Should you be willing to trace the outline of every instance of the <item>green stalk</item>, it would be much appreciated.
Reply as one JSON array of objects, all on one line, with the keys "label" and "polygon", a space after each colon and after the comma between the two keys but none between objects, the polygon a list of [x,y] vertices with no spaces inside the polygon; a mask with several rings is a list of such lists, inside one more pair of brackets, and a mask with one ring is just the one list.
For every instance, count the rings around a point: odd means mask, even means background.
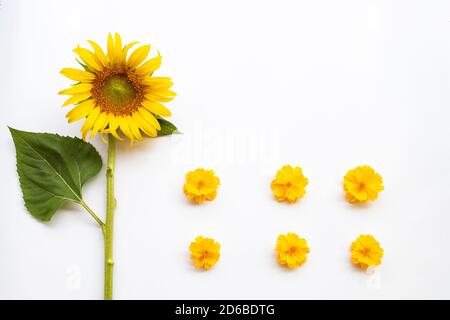
[{"label": "green stalk", "polygon": [[114,172],[116,152],[116,140],[110,133],[108,136],[108,162],[106,171],[107,185],[107,195],[106,220],[104,230],[105,254],[105,271],[104,294],[104,300],[112,300],[113,294],[113,269],[114,265],[113,252],[113,234],[114,212],[116,204],[116,201],[114,193]]},{"label": "green stalk", "polygon": [[100,226],[102,229],[102,231],[104,231],[105,225],[101,219],[97,216],[83,200],[80,200],[80,204],[94,219]]}]

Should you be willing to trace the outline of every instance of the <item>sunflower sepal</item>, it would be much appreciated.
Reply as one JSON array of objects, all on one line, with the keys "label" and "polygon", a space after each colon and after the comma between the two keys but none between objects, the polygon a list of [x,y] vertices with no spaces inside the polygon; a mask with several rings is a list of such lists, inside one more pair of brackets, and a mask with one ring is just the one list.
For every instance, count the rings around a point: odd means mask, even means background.
[{"label": "sunflower sepal", "polygon": [[159,123],[161,128],[157,133],[157,137],[159,137],[176,134],[182,134],[182,132],[180,132],[174,124],[167,120],[161,117],[157,116],[157,120]]},{"label": "sunflower sepal", "polygon": [[92,144],[76,137],[70,137],[49,133],[39,133],[22,131],[9,127],[16,148],[17,170],[25,206],[32,216],[42,222],[51,220],[55,213],[67,202],[74,202],[84,207],[101,226],[103,223],[86,204],[82,197],[82,186],[90,179],[99,173],[102,167],[102,160],[98,152]]}]

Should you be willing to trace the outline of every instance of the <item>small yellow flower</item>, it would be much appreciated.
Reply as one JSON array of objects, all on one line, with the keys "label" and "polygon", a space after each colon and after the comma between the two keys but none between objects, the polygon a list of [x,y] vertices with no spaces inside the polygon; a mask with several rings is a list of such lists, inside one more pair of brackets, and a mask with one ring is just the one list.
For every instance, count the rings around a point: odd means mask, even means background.
[{"label": "small yellow flower", "polygon": [[219,178],[215,176],[213,170],[207,170],[200,168],[186,174],[186,182],[183,189],[185,194],[187,198],[193,201],[198,204],[200,204],[206,200],[210,201],[214,200],[217,194],[217,188],[220,183]]},{"label": "small yellow flower", "polygon": [[305,239],[301,238],[294,233],[288,233],[285,235],[279,235],[276,247],[277,257],[279,264],[283,265],[291,269],[296,268],[306,262],[307,258],[306,254],[310,252],[310,250]]},{"label": "small yellow flower", "polygon": [[382,177],[377,173],[368,165],[360,166],[355,168],[348,171],[344,178],[344,182],[343,184],[346,195],[346,199],[351,203],[363,203],[369,200],[373,201],[378,197],[378,193],[384,189],[383,184]]},{"label": "small yellow flower", "polygon": [[304,176],[300,167],[293,167],[289,165],[285,165],[278,171],[274,180],[272,181],[271,186],[274,195],[277,200],[281,202],[286,200],[290,203],[294,203],[305,195],[305,188],[308,183],[308,179]]},{"label": "small yellow flower", "polygon": [[370,266],[376,266],[381,264],[381,260],[383,256],[384,252],[379,243],[372,235],[361,235],[352,243],[351,247],[352,263],[355,264],[364,269],[366,269]]},{"label": "small yellow flower", "polygon": [[220,244],[211,238],[205,238],[201,236],[196,237],[194,242],[191,243],[189,247],[191,254],[191,258],[194,262],[195,268],[202,268],[208,270],[216,264],[220,257]]}]

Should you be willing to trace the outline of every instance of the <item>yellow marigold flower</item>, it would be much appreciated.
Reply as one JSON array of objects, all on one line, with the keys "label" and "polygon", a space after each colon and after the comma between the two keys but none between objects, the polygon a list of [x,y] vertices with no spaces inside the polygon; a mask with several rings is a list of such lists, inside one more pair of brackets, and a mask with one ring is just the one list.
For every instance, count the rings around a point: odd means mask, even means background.
[{"label": "yellow marigold flower", "polygon": [[188,199],[193,201],[198,204],[200,204],[206,200],[210,201],[214,200],[217,194],[217,188],[220,183],[219,178],[215,176],[213,170],[207,170],[200,168],[186,174],[186,182],[184,186],[184,192]]},{"label": "yellow marigold flower", "polygon": [[305,239],[301,238],[294,233],[288,233],[285,235],[279,235],[276,247],[277,259],[280,264],[285,266],[291,269],[296,268],[306,262],[307,258],[306,254],[310,252],[310,250]]},{"label": "yellow marigold flower", "polygon": [[381,260],[383,256],[384,252],[379,243],[372,235],[361,235],[352,243],[351,247],[352,263],[355,264],[364,269],[366,269],[370,266],[376,266],[381,264]]},{"label": "yellow marigold flower", "polygon": [[383,184],[382,177],[377,173],[368,165],[360,166],[355,168],[348,171],[344,178],[344,182],[343,184],[346,195],[346,199],[351,203],[363,203],[369,200],[373,201],[378,197],[378,193],[384,189]]},{"label": "yellow marigold flower", "polygon": [[92,139],[97,133],[109,133],[118,139],[123,140],[118,134],[118,130],[132,141],[136,139],[141,141],[143,134],[154,138],[161,128],[157,116],[170,116],[171,112],[161,103],[170,101],[177,95],[171,90],[172,82],[169,77],[154,77],[153,73],[161,66],[161,56],[159,55],[145,62],[150,50],[150,45],[142,45],[128,55],[129,50],[138,43],[136,41],[123,46],[121,36],[117,32],[114,37],[110,33],[107,42],[107,52],[105,53],[97,43],[89,40],[93,51],[79,46],[73,50],[79,57],[85,70],[66,68],[62,69],[61,73],[68,78],[77,82],[69,88],[59,92],[59,94],[71,96],[63,105],[77,104],[66,116],[69,123],[80,120],[85,120],[81,130],[84,140],[90,130]]},{"label": "yellow marigold flower", "polygon": [[274,180],[272,181],[271,186],[274,195],[277,200],[281,202],[286,200],[290,203],[294,203],[305,195],[305,188],[308,183],[308,179],[304,176],[300,167],[293,167],[289,165],[285,165],[278,171]]},{"label": "yellow marigold flower", "polygon": [[195,268],[202,268],[208,270],[216,264],[220,257],[220,244],[211,238],[205,238],[201,236],[196,237],[194,242],[191,243],[189,247],[191,254],[191,258],[194,262]]}]

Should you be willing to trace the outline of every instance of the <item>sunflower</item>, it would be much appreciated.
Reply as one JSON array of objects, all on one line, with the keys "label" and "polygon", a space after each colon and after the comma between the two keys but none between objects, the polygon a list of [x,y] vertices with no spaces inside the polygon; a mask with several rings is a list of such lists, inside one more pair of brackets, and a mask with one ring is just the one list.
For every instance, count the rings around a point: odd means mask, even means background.
[{"label": "sunflower", "polygon": [[142,139],[143,135],[155,137],[161,128],[158,118],[162,116],[170,116],[171,112],[161,103],[170,101],[177,95],[170,89],[173,83],[169,77],[153,77],[153,73],[161,66],[161,56],[158,51],[157,56],[149,60],[145,61],[151,49],[150,45],[142,45],[129,54],[130,49],[138,42],[133,42],[123,46],[120,34],[116,33],[114,37],[109,33],[107,43],[107,53],[94,41],[88,40],[93,51],[79,46],[73,50],[81,59],[80,63],[84,69],[67,68],[61,69],[61,74],[78,82],[69,88],[59,92],[59,94],[72,96],[62,105],[77,105],[66,115],[69,123],[83,119],[85,120],[81,129],[83,140],[91,130],[90,139],[98,133],[109,133],[119,140],[123,140],[118,131],[122,132],[130,141]]}]

